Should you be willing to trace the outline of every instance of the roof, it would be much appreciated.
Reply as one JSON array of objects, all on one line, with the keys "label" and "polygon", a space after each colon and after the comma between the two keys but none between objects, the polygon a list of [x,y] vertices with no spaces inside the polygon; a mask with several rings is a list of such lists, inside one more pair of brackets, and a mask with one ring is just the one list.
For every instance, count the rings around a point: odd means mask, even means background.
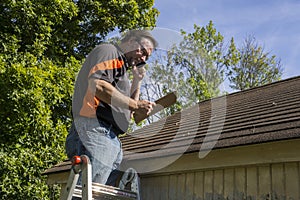
[{"label": "roof", "polygon": [[138,130],[126,136],[121,138],[124,151],[124,157],[128,160],[151,158],[185,153],[202,152],[208,151],[212,149],[216,149],[270,142],[295,138],[300,138],[300,76],[251,89],[204,101],[183,111],[153,123]]}]

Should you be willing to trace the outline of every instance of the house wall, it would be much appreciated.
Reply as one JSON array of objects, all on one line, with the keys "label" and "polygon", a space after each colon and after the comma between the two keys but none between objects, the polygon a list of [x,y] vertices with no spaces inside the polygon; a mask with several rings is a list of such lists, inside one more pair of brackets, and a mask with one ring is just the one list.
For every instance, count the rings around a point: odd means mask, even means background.
[{"label": "house wall", "polygon": [[160,200],[165,200],[169,199],[180,200],[211,200],[215,199],[222,200],[249,200],[300,200],[300,140],[291,140],[257,145],[238,147],[213,151],[205,158],[201,159],[196,159],[196,155],[184,155],[174,163],[167,167],[158,171],[141,175],[142,200]]},{"label": "house wall", "polygon": [[241,200],[245,199],[278,200],[300,200],[299,190],[300,191],[299,177],[300,171],[300,162],[289,162],[287,163],[278,163],[233,167],[194,171],[182,173],[176,173],[154,176],[143,177],[141,181],[142,195],[143,200],[151,199],[160,200],[174,199],[183,200],[210,200],[214,199],[225,200]]}]

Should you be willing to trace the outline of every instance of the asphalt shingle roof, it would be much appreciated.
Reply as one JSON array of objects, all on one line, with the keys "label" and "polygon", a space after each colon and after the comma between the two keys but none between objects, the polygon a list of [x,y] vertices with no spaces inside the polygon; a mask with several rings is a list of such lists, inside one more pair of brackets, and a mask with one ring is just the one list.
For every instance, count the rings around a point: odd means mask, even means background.
[{"label": "asphalt shingle roof", "polygon": [[121,138],[126,159],[135,159],[168,155],[183,153],[189,153],[201,150],[206,150],[261,143],[296,138],[300,138],[300,77],[296,77],[263,86],[235,93],[201,102],[194,106],[159,121],[151,124],[140,129],[127,136]]}]

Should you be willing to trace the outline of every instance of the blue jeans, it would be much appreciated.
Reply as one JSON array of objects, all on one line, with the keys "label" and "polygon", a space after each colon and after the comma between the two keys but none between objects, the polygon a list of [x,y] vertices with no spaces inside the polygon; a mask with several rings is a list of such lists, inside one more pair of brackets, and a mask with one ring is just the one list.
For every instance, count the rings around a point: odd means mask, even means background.
[{"label": "blue jeans", "polygon": [[[76,155],[87,155],[90,159],[92,167],[92,181],[97,183],[106,184],[108,178],[112,171],[116,170],[119,166],[122,160],[123,154],[120,140],[112,130],[112,126],[105,123],[100,122],[96,119],[92,119],[83,117],[75,118],[66,140],[66,151],[69,159]],[[110,179],[117,179],[117,177],[110,177]]]}]

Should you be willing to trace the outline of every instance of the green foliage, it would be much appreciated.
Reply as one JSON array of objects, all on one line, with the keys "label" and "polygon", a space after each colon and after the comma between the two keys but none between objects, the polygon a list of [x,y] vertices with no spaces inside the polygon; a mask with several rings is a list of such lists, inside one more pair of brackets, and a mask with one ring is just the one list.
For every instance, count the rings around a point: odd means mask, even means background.
[{"label": "green foliage", "polygon": [[[45,179],[41,174],[47,168],[66,158],[64,145],[67,132],[71,122],[71,103],[75,76],[81,66],[81,62],[90,50],[102,41],[108,33],[114,30],[123,30],[142,27],[154,27],[158,11],[153,6],[153,0],[73,0],[2,0],[0,4],[0,100],[0,119],[1,123],[0,130],[0,160],[0,199],[11,200],[20,199],[50,199],[50,194]],[[52,198],[58,199],[57,190]]]},{"label": "green foliage", "polygon": [[224,59],[225,55],[225,50],[223,47],[223,37],[214,27],[214,26],[211,20],[205,27],[200,27],[194,24],[194,32],[187,34],[183,31],[184,39],[177,49],[175,49],[176,57],[174,57],[175,62],[179,64],[184,71],[185,69],[188,73],[188,84],[192,87],[195,94],[198,98],[198,101],[204,100],[213,97],[218,96],[220,93],[219,87],[223,80],[225,66],[228,61]]},{"label": "green foliage", "polygon": [[44,199],[49,199],[49,189],[45,183],[45,177],[41,177],[41,172],[45,170],[45,166],[48,166],[54,163],[48,162],[51,160],[60,160],[59,155],[53,148],[48,147],[38,150],[34,150],[30,148],[22,148],[17,144],[16,147],[12,149],[6,149],[5,148],[6,152],[0,152],[0,158],[2,162],[0,165],[1,172],[6,172],[1,174],[0,194],[0,198],[4,200],[13,200],[33,199],[37,200]]},{"label": "green foliage", "polygon": [[75,74],[78,70],[80,66],[79,62],[73,59],[66,62],[68,66],[60,67],[54,64],[47,59],[39,60],[31,54],[28,53],[24,54],[19,54],[15,57],[6,56],[0,56],[0,121],[1,121],[0,134],[1,145],[0,146],[0,172],[0,198],[5,199],[46,199],[50,196],[48,187],[46,186],[45,177],[41,177],[41,173],[46,169],[60,161],[66,158],[64,151],[64,142],[70,122],[71,109],[70,108]]},{"label": "green foliage", "polygon": [[141,27],[155,27],[155,19],[158,15],[157,9],[153,8],[153,0],[112,0],[108,1],[104,0],[78,0],[74,1],[68,0],[57,0],[53,1],[45,0],[2,0],[0,6],[0,51],[5,52],[10,51],[7,44],[12,43],[9,41],[13,38],[19,52],[30,52],[38,57],[45,56],[57,61],[63,62],[71,56],[81,60],[95,45],[99,44],[108,33],[116,29],[123,30]]},{"label": "green foliage", "polygon": [[235,65],[239,62],[240,58],[240,53],[235,45],[234,38],[231,38],[230,44],[228,48],[227,53],[224,58],[224,63],[227,68],[228,68],[233,65]]},{"label": "green foliage", "polygon": [[244,45],[238,50],[231,48],[231,52],[235,52],[231,55],[235,55],[234,60],[236,61],[229,69],[227,74],[230,81],[230,87],[237,90],[243,90],[267,84],[275,81],[280,80],[282,73],[282,67],[280,62],[275,55],[270,55],[270,53],[264,51],[263,47],[259,46],[254,37],[249,36],[245,41]]}]

